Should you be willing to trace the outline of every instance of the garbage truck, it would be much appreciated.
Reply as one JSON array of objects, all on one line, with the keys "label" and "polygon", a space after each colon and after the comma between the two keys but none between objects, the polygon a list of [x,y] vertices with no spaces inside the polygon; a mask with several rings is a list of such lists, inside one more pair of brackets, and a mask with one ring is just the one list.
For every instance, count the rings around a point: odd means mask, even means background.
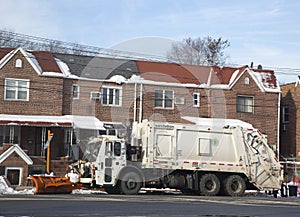
[{"label": "garbage truck", "polygon": [[130,145],[126,144],[125,140],[114,136],[103,135],[93,139],[87,144],[87,152],[84,159],[72,164],[73,182],[82,184],[86,186],[103,186],[108,193],[121,194],[137,194],[142,187],[161,188],[174,188],[186,192],[193,192],[208,196],[222,195],[235,196],[242,196],[247,189],[261,190],[276,194],[281,187],[282,177],[281,167],[272,148],[268,145],[266,136],[249,124],[245,125],[238,123],[234,120],[219,120],[218,124],[208,123],[206,119],[199,118],[203,124],[196,124],[192,123],[182,124],[159,122],[144,120],[140,123],[133,123]]}]

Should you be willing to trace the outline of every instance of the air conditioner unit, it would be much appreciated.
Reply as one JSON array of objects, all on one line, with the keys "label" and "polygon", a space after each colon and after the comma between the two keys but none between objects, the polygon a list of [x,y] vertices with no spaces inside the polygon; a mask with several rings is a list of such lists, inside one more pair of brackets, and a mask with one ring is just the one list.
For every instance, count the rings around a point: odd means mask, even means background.
[{"label": "air conditioner unit", "polygon": [[100,92],[92,91],[90,94],[90,99],[94,100],[101,99],[101,93]]},{"label": "air conditioner unit", "polygon": [[183,97],[176,97],[175,100],[175,104],[182,105],[186,104],[185,103],[185,98]]}]

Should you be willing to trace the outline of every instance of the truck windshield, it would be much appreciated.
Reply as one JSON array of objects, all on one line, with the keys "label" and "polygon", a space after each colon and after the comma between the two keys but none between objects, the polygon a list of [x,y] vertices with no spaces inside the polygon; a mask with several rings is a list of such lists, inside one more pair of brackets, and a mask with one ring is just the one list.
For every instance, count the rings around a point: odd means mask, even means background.
[{"label": "truck windshield", "polygon": [[97,156],[99,152],[100,148],[102,144],[102,141],[98,139],[95,139],[90,141],[82,148],[85,148],[83,158],[83,160],[85,160],[89,162],[93,162],[96,161]]}]

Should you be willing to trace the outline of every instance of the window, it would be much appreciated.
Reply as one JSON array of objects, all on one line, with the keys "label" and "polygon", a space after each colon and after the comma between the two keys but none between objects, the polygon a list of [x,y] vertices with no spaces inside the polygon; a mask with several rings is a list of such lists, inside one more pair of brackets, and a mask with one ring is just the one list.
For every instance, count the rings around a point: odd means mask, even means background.
[{"label": "window", "polygon": [[114,147],[114,156],[121,156],[121,143],[119,142],[115,142]]},{"label": "window", "polygon": [[5,100],[19,100],[28,101],[29,99],[29,82],[28,80],[10,79],[5,79]]},{"label": "window", "polygon": [[199,138],[198,145],[198,155],[201,156],[211,156],[212,152],[211,141],[210,139],[203,138]]},{"label": "window", "polygon": [[103,87],[102,90],[102,104],[105,105],[120,106],[121,104],[121,89],[119,88],[115,88]]},{"label": "window", "polygon": [[3,145],[3,143],[14,144],[19,144],[20,136],[20,126],[9,126],[3,125],[1,126],[0,127],[0,147],[4,146]]},{"label": "window", "polygon": [[20,59],[16,59],[15,63],[15,67],[18,68],[22,68],[22,60]]},{"label": "window", "polygon": [[167,90],[155,90],[155,107],[158,108],[173,108],[173,91]]},{"label": "window", "polygon": [[193,107],[200,107],[200,93],[193,93]]},{"label": "window", "polygon": [[288,106],[284,106],[282,112],[283,123],[288,123],[289,121],[289,107]]},{"label": "window", "polygon": [[73,84],[72,89],[72,98],[74,99],[78,99],[79,97],[79,88],[78,84]]},{"label": "window", "polygon": [[245,77],[244,80],[244,85],[249,85],[250,83],[250,81],[249,77]]},{"label": "window", "polygon": [[237,112],[248,113],[253,113],[254,111],[254,97],[250,96],[237,96]]}]

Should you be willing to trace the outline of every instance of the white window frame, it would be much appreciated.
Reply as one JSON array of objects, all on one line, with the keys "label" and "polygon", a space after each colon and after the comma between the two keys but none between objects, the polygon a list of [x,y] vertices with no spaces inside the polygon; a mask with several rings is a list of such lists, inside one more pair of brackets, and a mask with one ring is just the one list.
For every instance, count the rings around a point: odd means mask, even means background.
[{"label": "white window frame", "polygon": [[5,167],[5,176],[6,178],[8,174],[8,170],[19,170],[20,172],[19,178],[19,182],[18,185],[11,185],[14,186],[20,186],[22,183],[23,169],[22,167]]},{"label": "white window frame", "polygon": [[[72,87],[72,98],[75,99],[79,99],[79,88],[80,88],[78,84],[73,84]],[[77,89],[78,90],[75,89],[76,87]]]},{"label": "white window frame", "polygon": [[105,106],[112,106],[121,107],[122,105],[122,89],[121,87],[111,86],[102,86],[101,97],[101,104]]},{"label": "white window frame", "polygon": [[[237,95],[236,102],[236,111],[240,113],[246,113],[253,114],[254,112],[254,96],[246,95]],[[251,101],[247,101],[245,100],[249,100],[250,98],[252,103],[250,105],[249,102]],[[242,104],[239,100],[239,99],[243,99],[243,100]]]},{"label": "white window frame", "polygon": [[[289,110],[289,106],[283,106],[282,109],[282,122],[285,123],[289,123],[289,112],[290,114]],[[288,111],[286,111],[287,108]],[[286,118],[287,115],[287,120]]]},{"label": "white window frame", "polygon": [[[30,80],[26,79],[21,79],[9,78],[5,78],[4,99],[4,100],[21,101],[29,101],[29,92]],[[19,98],[19,94],[21,91],[26,93],[26,99]],[[8,96],[7,92],[10,91],[14,92],[14,98],[8,98]],[[12,86],[8,86],[8,82],[14,82],[16,83]],[[26,82],[26,85],[24,86],[20,86],[21,81],[22,82]]]},{"label": "white window frame", "polygon": [[200,93],[195,92],[194,94],[193,92],[193,107],[200,107]]},{"label": "white window frame", "polygon": [[[174,91],[172,90],[155,90],[154,93],[154,106],[155,108],[166,109],[174,109]],[[162,97],[161,99],[157,99],[156,96],[156,92],[158,92],[158,91],[162,92]],[[171,98],[166,98],[166,92],[172,92],[172,98],[170,99]],[[167,107],[166,105],[166,101],[168,100],[171,100],[171,105],[172,103],[171,107]],[[158,106],[156,103],[157,100],[161,100],[161,106]]]},{"label": "white window frame", "polygon": [[15,67],[18,68],[22,68],[23,64],[23,61],[20,59],[16,59],[15,63]]}]

